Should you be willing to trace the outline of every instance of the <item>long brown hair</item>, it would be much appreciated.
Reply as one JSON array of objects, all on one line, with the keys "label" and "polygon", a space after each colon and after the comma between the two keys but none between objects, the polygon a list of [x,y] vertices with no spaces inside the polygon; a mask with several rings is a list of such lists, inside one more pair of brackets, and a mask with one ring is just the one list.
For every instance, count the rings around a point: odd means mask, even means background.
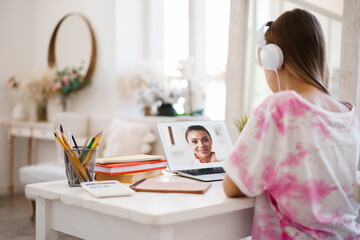
[{"label": "long brown hair", "polygon": [[273,43],[278,45],[282,49],[284,56],[284,61],[287,65],[296,75],[329,94],[329,92],[327,88],[329,79],[328,68],[326,61],[326,53],[324,36],[321,25],[316,17],[307,11],[299,9],[293,9],[295,10],[285,12],[275,21],[271,24],[269,29],[265,34],[265,39],[267,43]]}]

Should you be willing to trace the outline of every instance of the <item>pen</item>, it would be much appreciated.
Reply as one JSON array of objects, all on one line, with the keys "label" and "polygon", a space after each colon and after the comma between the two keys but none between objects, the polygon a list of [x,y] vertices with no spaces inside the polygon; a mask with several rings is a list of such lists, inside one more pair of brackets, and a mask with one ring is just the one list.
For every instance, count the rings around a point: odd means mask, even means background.
[{"label": "pen", "polygon": [[[70,132],[71,138],[74,144],[76,149],[80,149],[79,148],[75,139],[74,135],[71,133]],[[80,157],[81,154],[81,151],[80,150],[77,151]]]},{"label": "pen", "polygon": [[71,134],[71,136],[75,146],[75,148],[79,148],[78,147],[77,143],[73,134]]},{"label": "pen", "polygon": [[131,188],[133,188],[137,186],[143,182],[147,180],[147,178],[144,178],[136,182],[129,186]]}]

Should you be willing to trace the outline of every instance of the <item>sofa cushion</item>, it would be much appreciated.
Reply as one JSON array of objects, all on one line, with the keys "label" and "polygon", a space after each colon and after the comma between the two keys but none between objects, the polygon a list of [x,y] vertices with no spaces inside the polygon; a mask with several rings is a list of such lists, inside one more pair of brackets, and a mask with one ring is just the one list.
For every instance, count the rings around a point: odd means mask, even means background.
[{"label": "sofa cushion", "polygon": [[30,165],[24,166],[20,168],[20,180],[23,185],[35,183],[36,183],[59,180],[65,180],[67,179],[65,171],[65,164],[53,163],[40,163],[42,164]]},{"label": "sofa cushion", "polygon": [[147,154],[151,153],[152,149],[152,144],[157,140],[157,136],[153,132],[148,124],[136,122],[128,121],[116,118],[111,121],[111,122],[104,131],[103,136],[105,137],[102,140],[104,144],[103,156],[121,155],[128,154],[138,154],[140,153]]}]

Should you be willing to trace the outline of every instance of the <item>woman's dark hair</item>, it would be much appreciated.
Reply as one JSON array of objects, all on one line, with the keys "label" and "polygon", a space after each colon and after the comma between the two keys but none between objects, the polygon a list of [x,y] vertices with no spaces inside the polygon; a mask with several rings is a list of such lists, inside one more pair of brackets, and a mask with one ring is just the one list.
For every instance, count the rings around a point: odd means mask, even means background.
[{"label": "woman's dark hair", "polygon": [[185,133],[185,138],[187,142],[188,142],[188,141],[187,137],[189,132],[192,131],[205,131],[209,137],[210,139],[211,140],[212,140],[211,136],[207,129],[201,125],[192,125],[188,127]]},{"label": "woman's dark hair", "polygon": [[271,24],[269,29],[265,34],[265,39],[267,43],[273,43],[278,45],[282,49],[284,56],[284,62],[296,75],[329,94],[327,87],[329,78],[326,60],[325,40],[321,25],[316,17],[312,14],[304,10],[298,9],[293,9],[295,10],[285,12],[275,21]]}]

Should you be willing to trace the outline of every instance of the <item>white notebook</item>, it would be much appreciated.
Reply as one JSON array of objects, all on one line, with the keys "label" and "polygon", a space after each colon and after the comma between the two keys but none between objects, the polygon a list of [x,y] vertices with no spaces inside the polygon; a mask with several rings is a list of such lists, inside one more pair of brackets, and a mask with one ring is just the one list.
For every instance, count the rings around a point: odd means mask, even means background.
[{"label": "white notebook", "polygon": [[133,190],[127,186],[117,181],[113,180],[108,180],[110,181],[99,181],[85,182],[81,182],[81,186],[86,190],[92,194],[93,196],[101,198],[102,197],[126,196],[130,195],[134,193],[134,190]]}]

